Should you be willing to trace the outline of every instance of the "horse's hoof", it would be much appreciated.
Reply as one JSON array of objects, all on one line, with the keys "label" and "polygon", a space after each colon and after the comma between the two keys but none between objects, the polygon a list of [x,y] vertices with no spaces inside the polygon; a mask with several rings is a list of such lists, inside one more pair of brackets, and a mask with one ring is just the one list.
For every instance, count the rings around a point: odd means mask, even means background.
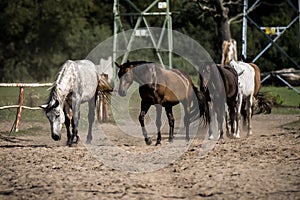
[{"label": "horse's hoof", "polygon": [[157,141],[155,145],[156,146],[161,145],[161,141]]},{"label": "horse's hoof", "polygon": [[230,132],[226,132],[226,134],[227,138],[233,139],[232,138],[232,134]]},{"label": "horse's hoof", "polygon": [[72,143],[77,144],[79,140],[79,136],[75,136],[73,139]]},{"label": "horse's hoof", "polygon": [[152,141],[150,137],[146,137],[148,138],[145,138],[145,141],[147,145],[151,145]]},{"label": "horse's hoof", "polygon": [[239,134],[235,134],[233,137],[233,138],[238,139],[240,138],[240,135]]},{"label": "horse's hoof", "polygon": [[189,142],[190,140],[190,138],[188,136],[185,140],[187,141],[185,142]]},{"label": "horse's hoof", "polygon": [[210,135],[208,139],[210,140],[214,140],[214,136],[212,135]]},{"label": "horse's hoof", "polygon": [[173,143],[174,138],[173,140],[173,138],[169,138],[168,142],[169,140],[169,143]]},{"label": "horse's hoof", "polygon": [[91,140],[88,140],[87,139],[86,144],[90,145],[88,144],[91,144]]}]

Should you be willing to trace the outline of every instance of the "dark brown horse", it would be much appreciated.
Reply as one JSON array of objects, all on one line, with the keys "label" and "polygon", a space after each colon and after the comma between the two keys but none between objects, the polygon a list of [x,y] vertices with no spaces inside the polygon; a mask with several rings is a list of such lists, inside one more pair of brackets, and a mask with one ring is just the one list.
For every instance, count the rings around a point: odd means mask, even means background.
[{"label": "dark brown horse", "polygon": [[174,119],[172,111],[172,107],[179,103],[183,104],[185,114],[184,119],[184,123],[186,130],[186,140],[189,140],[189,126],[190,122],[198,118],[203,117],[205,121],[209,118],[208,113],[207,102],[204,95],[198,91],[196,87],[193,84],[189,76],[184,72],[178,69],[166,70],[156,63],[141,61],[137,61],[133,62],[128,62],[121,65],[115,63],[119,69],[118,76],[120,79],[119,88],[118,92],[120,96],[126,96],[127,90],[135,80],[139,85],[139,92],[141,99],[141,111],[139,115],[139,120],[147,146],[151,144],[151,138],[148,137],[144,122],[144,118],[151,105],[155,105],[157,114],[156,119],[156,123],[158,135],[156,145],[161,144],[161,119],[162,107],[164,107],[167,115],[170,129],[169,130],[169,141],[172,142],[174,137],[173,135],[174,131]]},{"label": "dark brown horse", "polygon": [[[214,87],[223,90],[225,90],[226,102],[220,102],[215,106],[215,110],[217,117],[218,125],[218,129],[221,139],[223,136],[223,121],[225,110],[225,104],[227,104],[229,113],[230,120],[229,120],[231,127],[231,135],[229,135],[229,131],[228,122],[226,118],[225,123],[226,121],[227,136],[232,138],[232,134],[236,131],[238,122],[237,107],[238,82],[238,74],[233,68],[220,65],[216,65],[216,67],[213,65],[207,65],[202,68],[202,72],[200,76],[200,86],[201,90],[205,93],[207,99],[211,102],[211,91],[208,91],[208,87],[205,87],[209,82],[214,81],[213,85],[222,84],[225,86],[223,87]],[[220,76],[213,75],[211,72],[213,68],[217,68],[217,72],[218,72]],[[210,128],[210,136],[212,135],[211,130],[212,129],[211,124],[211,119],[209,120]],[[218,93],[222,93],[222,91],[212,91]],[[219,80],[214,80],[218,78]],[[225,117],[227,118],[227,114]]]},{"label": "dark brown horse", "polygon": [[238,75],[236,71],[232,68],[230,67],[217,65],[217,67],[219,71],[223,81],[225,89],[226,95],[226,101],[228,108],[231,130],[231,135],[229,135],[229,130],[227,116],[226,114],[226,123],[227,135],[228,137],[232,137],[235,132],[237,131],[238,125],[237,101],[238,89]]}]

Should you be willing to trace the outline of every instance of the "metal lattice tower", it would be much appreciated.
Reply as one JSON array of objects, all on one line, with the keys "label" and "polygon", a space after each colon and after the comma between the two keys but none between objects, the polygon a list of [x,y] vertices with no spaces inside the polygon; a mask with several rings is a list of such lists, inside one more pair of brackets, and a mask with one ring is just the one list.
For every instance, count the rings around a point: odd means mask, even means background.
[{"label": "metal lattice tower", "polygon": [[[298,8],[296,8],[294,4],[290,0],[286,0],[287,2],[293,10],[295,12],[299,14],[295,17],[295,18],[291,20],[289,24],[285,26],[269,27],[260,27],[255,21],[250,18],[248,14],[254,10],[254,9],[258,4],[261,0],[257,0],[251,5],[248,4],[248,0],[244,0],[243,15],[242,36],[242,54],[246,59],[247,55],[247,25],[248,21],[256,27],[269,41],[269,44],[251,61],[253,62],[257,61],[263,54],[266,51],[273,45],[284,55],[298,68],[300,69],[300,65],[283,50],[276,42],[279,38],[280,36],[284,34],[286,30],[290,28],[292,25],[298,21],[299,25],[299,50],[300,48],[300,0],[298,0]],[[273,38],[269,35],[274,35],[275,37]]]},{"label": "metal lattice tower", "polygon": [[[161,0],[155,0],[143,10],[139,9],[131,0],[114,0],[113,10],[114,18],[114,25],[113,48],[113,57],[112,61],[115,62],[117,58],[118,44],[118,36],[122,35],[117,33],[124,32],[124,27],[122,24],[122,18],[125,16],[137,16],[137,20],[133,28],[133,32],[128,40],[124,34],[123,35],[125,40],[127,45],[126,49],[122,59],[122,63],[126,62],[129,54],[131,50],[132,44],[136,36],[136,33],[141,33],[139,29],[142,21],[146,26],[142,28],[148,30],[148,37],[150,37],[153,45],[156,51],[156,54],[159,60],[163,67],[165,67],[162,57],[159,50],[162,38],[167,28],[168,47],[168,51],[169,61],[168,66],[172,69],[172,52],[173,48],[172,27],[172,21],[170,9],[169,0],[166,0],[162,3]],[[162,29],[160,39],[156,42],[150,30],[150,25],[147,20],[147,16],[165,17],[164,23],[161,28]],[[123,13],[119,11],[120,3],[129,5],[130,7],[134,9],[134,12],[127,13]],[[157,12],[149,12],[156,5],[160,6],[163,11]],[[115,72],[115,65],[114,68]]]}]

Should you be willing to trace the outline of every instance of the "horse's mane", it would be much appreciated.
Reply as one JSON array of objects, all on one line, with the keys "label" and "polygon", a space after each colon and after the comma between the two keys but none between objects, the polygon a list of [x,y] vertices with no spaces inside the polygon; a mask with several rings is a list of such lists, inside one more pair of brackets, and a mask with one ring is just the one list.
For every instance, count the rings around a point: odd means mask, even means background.
[{"label": "horse's mane", "polygon": [[60,93],[57,89],[57,85],[59,85],[65,72],[66,72],[68,64],[67,66],[67,64],[72,62],[74,61],[68,60],[59,68],[58,74],[57,72],[56,77],[54,82],[53,82],[51,87],[47,89],[51,91],[50,92],[48,99],[48,103],[51,99],[55,98],[55,99],[59,98],[60,94]]},{"label": "horse's mane", "polygon": [[228,40],[230,41],[223,41],[222,48],[222,56],[221,63],[222,65],[226,65],[229,64],[228,55],[230,46],[232,45],[233,47],[233,59],[236,60],[237,60],[237,52],[236,41],[233,39]]},{"label": "horse's mane", "polygon": [[123,68],[127,68],[131,66],[132,65],[134,67],[139,66],[137,65],[152,63],[154,62],[142,61],[128,61],[122,65]]}]

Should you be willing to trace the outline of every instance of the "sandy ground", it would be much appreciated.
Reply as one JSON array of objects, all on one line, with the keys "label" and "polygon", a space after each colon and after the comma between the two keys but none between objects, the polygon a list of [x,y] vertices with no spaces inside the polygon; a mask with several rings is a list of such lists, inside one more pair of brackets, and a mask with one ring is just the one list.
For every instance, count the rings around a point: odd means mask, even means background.
[{"label": "sandy ground", "polygon": [[[21,129],[29,129],[29,133],[20,135],[3,133],[11,128],[11,123],[0,123],[0,199],[147,199],[300,199],[300,125],[285,125],[300,118],[296,115],[272,115],[258,115],[253,117],[253,133],[252,137],[231,140],[226,138],[218,142],[213,149],[203,158],[198,157],[204,139],[196,138],[186,151],[182,153],[178,159],[157,170],[150,172],[135,173],[124,170],[117,170],[96,159],[87,149],[84,145],[80,144],[74,147],[65,147],[65,139],[58,142],[51,141],[49,125],[37,123],[33,124],[23,123]],[[145,145],[143,140],[138,138],[133,140],[125,137],[119,138],[114,125],[110,124],[102,124],[101,127],[111,132],[112,139],[121,147],[129,151],[136,150],[142,153],[167,146],[165,137],[163,144],[159,147]],[[116,158],[121,155],[115,154]]]}]

